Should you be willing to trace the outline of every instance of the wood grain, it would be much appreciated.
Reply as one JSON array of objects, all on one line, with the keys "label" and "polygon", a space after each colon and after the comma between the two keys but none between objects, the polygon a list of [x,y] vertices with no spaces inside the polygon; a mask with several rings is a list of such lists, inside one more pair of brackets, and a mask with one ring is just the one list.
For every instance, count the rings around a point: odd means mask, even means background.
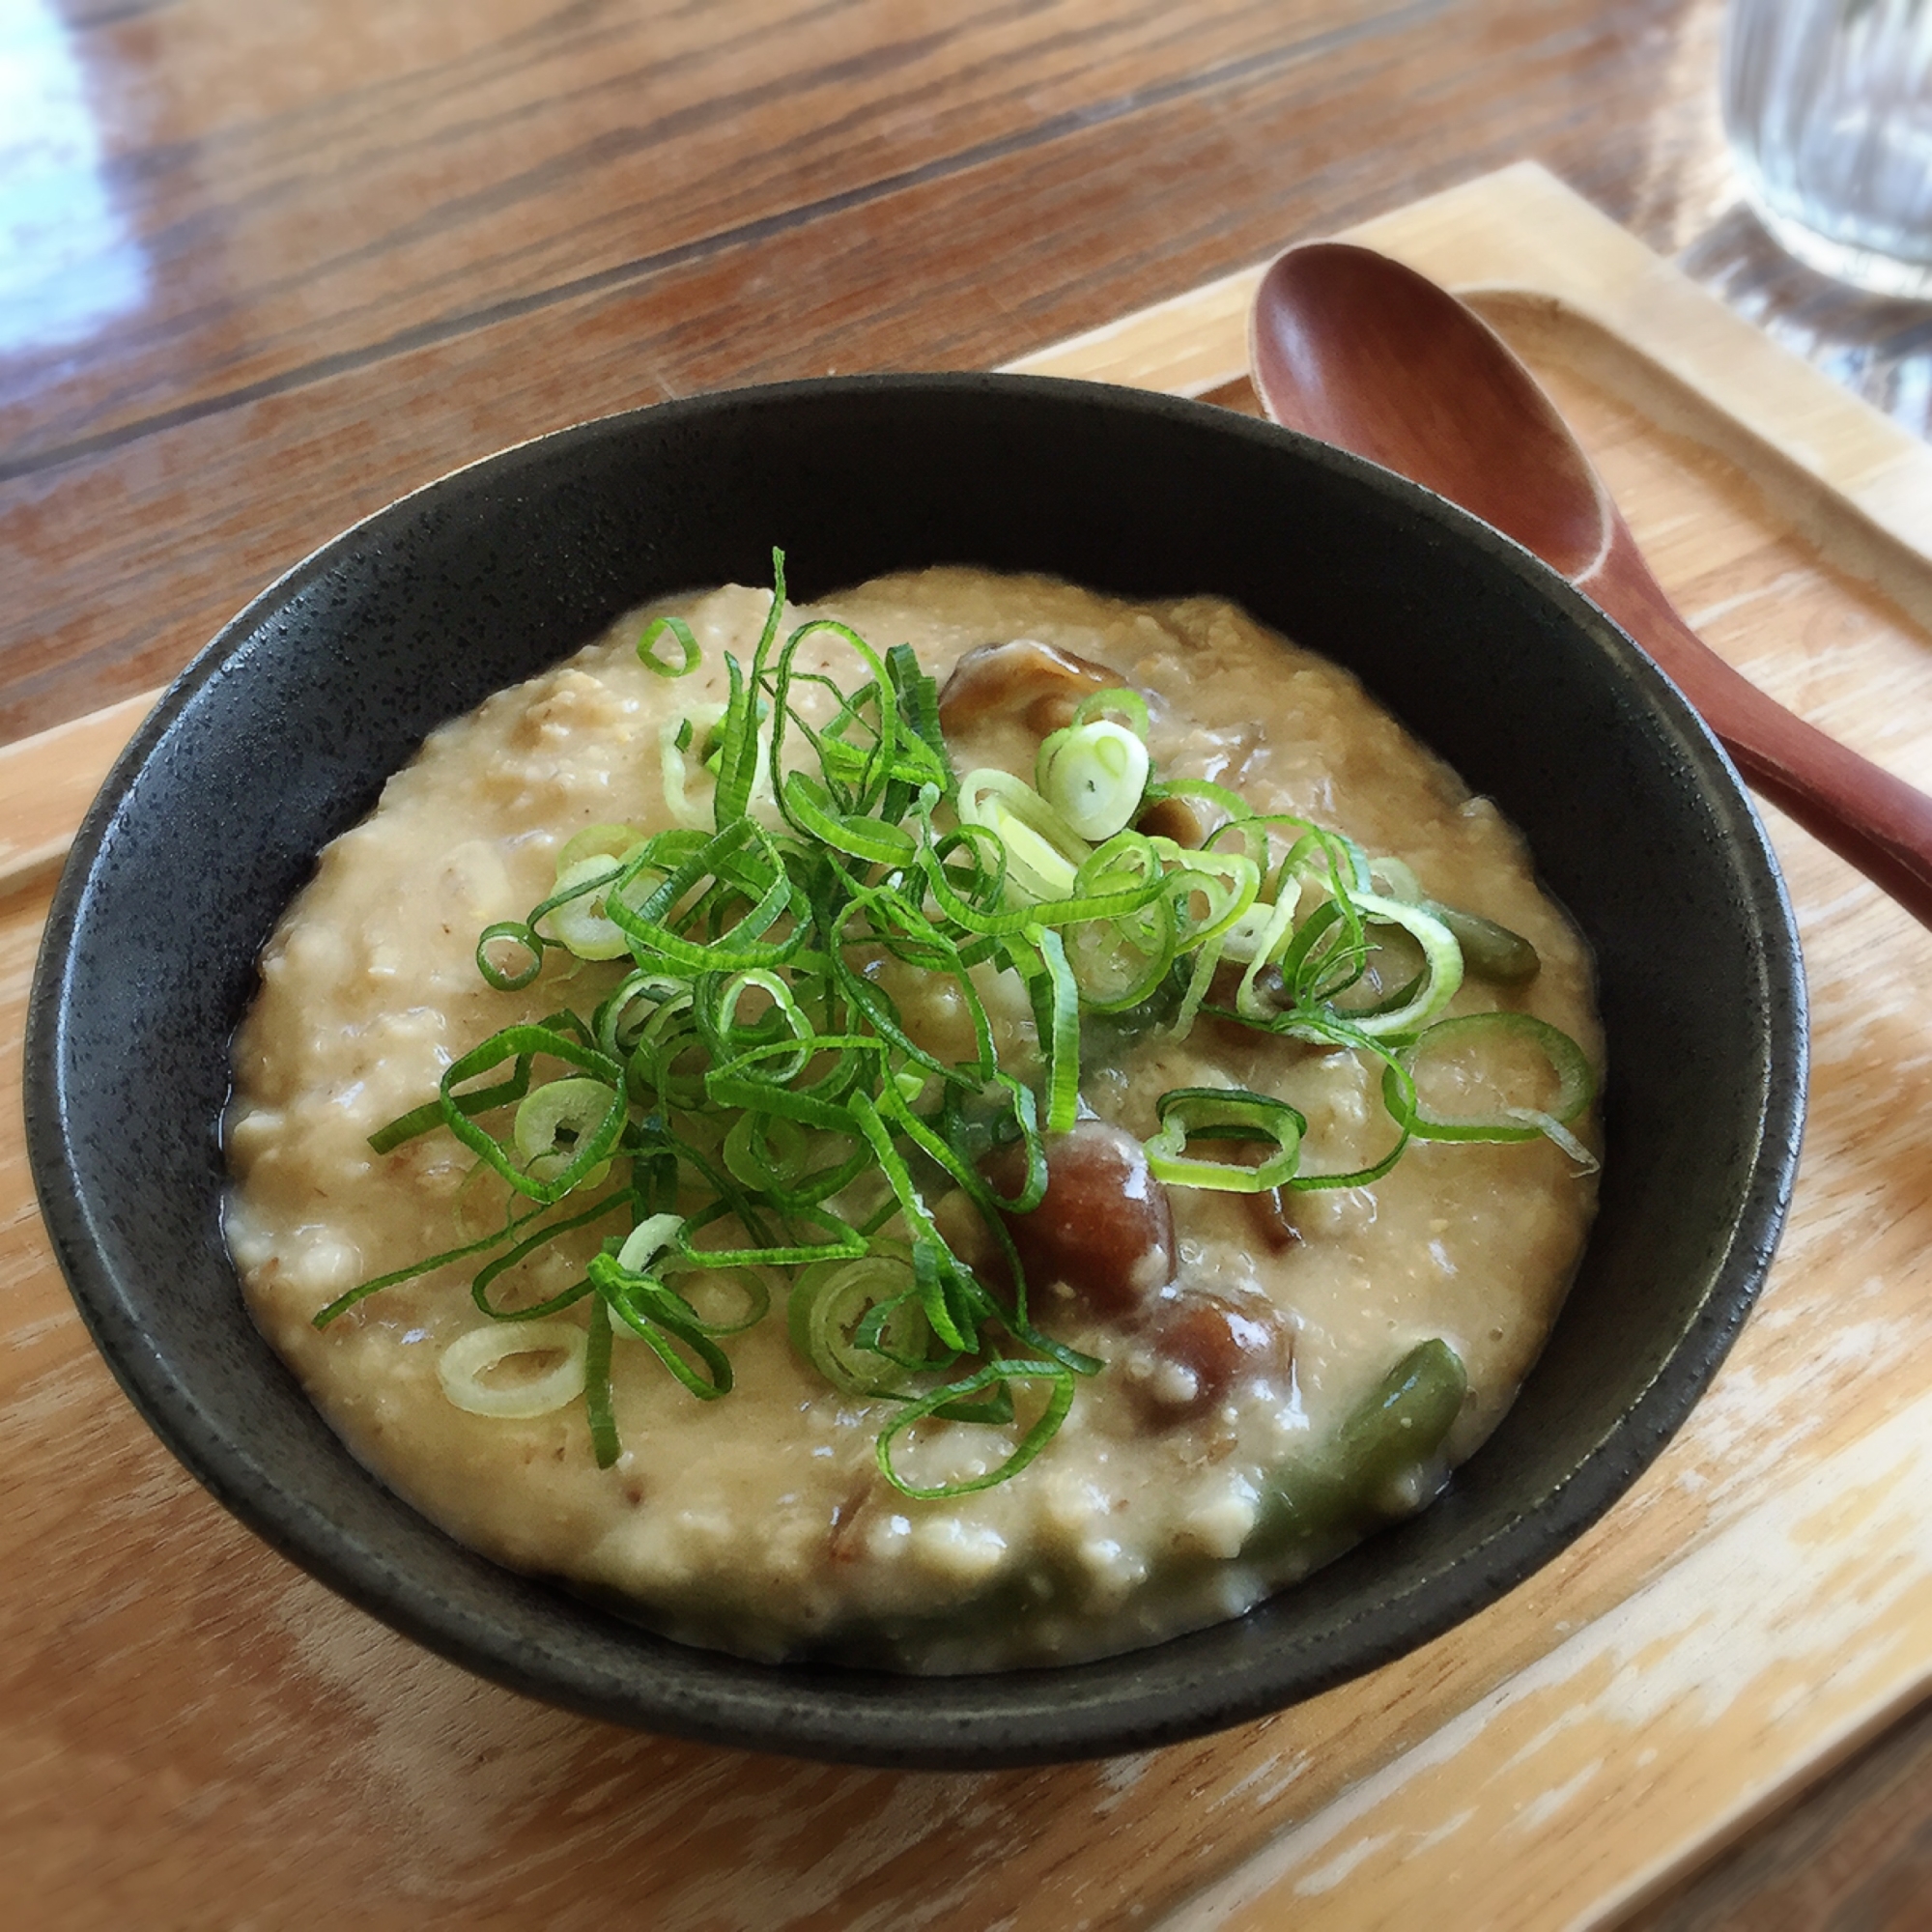
[{"label": "wood grain", "polygon": [[[37,420],[30,460],[43,460],[77,438],[138,434],[158,415],[220,406],[238,391],[299,384],[321,367],[378,360],[401,341],[447,336],[770,236],[936,170],[952,174],[1118,116],[1179,38],[1189,43],[1182,91],[1291,62],[1306,47],[1378,20],[1333,0],[1199,6],[1181,28],[1163,8],[800,6],[766,0],[725,8],[555,6],[517,0],[444,17],[394,11],[256,15],[240,33],[233,10],[189,0],[90,34],[97,71],[156,67],[171,84],[150,126],[114,161],[141,185],[127,234],[154,277],[135,346],[125,334],[63,364],[59,414],[44,411],[46,357],[21,356],[13,386]],[[316,155],[328,157],[329,193],[316,194]],[[219,226],[219,254],[202,243]]]},{"label": "wood grain", "polygon": [[1857,1927],[1859,1932],[1922,1932],[1932,1892],[1932,1833],[1925,1829],[1925,1792],[1932,1783],[1932,1707],[1923,1707],[1881,1736],[1808,1803],[1782,1810],[1710,1865],[1618,1921],[1617,1932],[1806,1932],[1821,1926]]},{"label": "wood grain", "polygon": [[[73,37],[110,136],[104,166],[121,201],[117,246],[141,267],[139,312],[82,345],[17,349],[0,387],[0,436],[23,467],[254,395],[647,277],[980,170],[1024,170],[1034,198],[1068,148],[1107,153],[1129,123],[1138,142],[1200,128],[1202,113],[1254,115],[1256,107],[1300,109],[1299,147],[1333,147],[1344,103],[1374,86],[1388,119],[1396,69],[1427,61],[1436,113],[1470,124],[1484,70],[1501,62],[1559,89],[1584,61],[1613,90],[1658,57],[1652,24],[1677,10],[1653,4],[1607,24],[1575,2],[1512,9],[1433,0],[1201,0],[1183,13],[1149,0],[1101,7],[1083,0],[952,9],[891,0],[740,0],[729,8],[502,0],[459,10],[283,9],[240,12],[215,0],[175,0],[83,25]],[[103,280],[99,260],[81,260],[69,277]]]},{"label": "wood grain", "polygon": [[[1932,421],[1932,322],[1921,308],[1856,301],[1783,260],[1736,203],[1710,88],[1722,0],[1206,0],[1181,10],[1108,0],[488,0],[237,6],[233,0],[18,0],[0,30],[12,122],[0,150],[0,743],[142,692],[173,673],[245,599],[343,525],[451,467],[566,421],[709,385],[863,367],[980,366],[1019,355],[1525,154],[1537,156],[1771,335],[1922,434]],[[349,1615],[242,1535],[165,1462],[96,1367],[38,1246],[23,1179],[0,1167],[0,1400],[14,1479],[0,1514],[0,1634],[36,1616],[0,1705],[0,1899],[30,1923],[468,1923],[513,1917],[526,1876],[565,1922],[572,1854],[626,1912],[648,1866],[639,1842],[680,1783],[724,1822],[676,1813],[668,1924],[744,1923],[774,1886],[806,1923],[846,1924],[844,1874],[872,1873],[858,1922],[889,1923],[922,1859],[964,1924],[978,1895],[956,1866],[980,1825],[1019,1822],[1015,1918],[1049,1925],[1145,1918],[1191,1856],[1193,1759],[993,1792],[722,1771],[635,1739],[578,1730],[469,1684]],[[1294,1771],[1299,1748],[1380,1765],[1524,1660],[1505,1647],[1493,1668],[1393,1680],[1387,1711],[1202,1759],[1202,1860],[1232,1862],[1340,1786]],[[1817,673],[1882,640],[1874,678],[1918,646],[1813,613],[1766,668],[1875,756],[1913,768],[1913,716]],[[1801,549],[1911,601],[1864,521],[1777,478],[1730,430],[1691,412],[1676,427],[1762,490],[1763,528],[1818,512]],[[1674,380],[1566,327],[1562,353],[1656,418]],[[59,1515],[28,1494],[79,1448],[138,1504]],[[1,895],[0,1040],[15,1039],[34,894]],[[0,843],[16,877],[65,806],[39,787],[0,797]],[[1879,1122],[1895,1118],[1887,1039],[1839,1062]],[[1082,1861],[1123,1815],[1133,1827],[1118,1885]],[[780,1862],[767,1809],[791,1806],[799,1826]],[[97,738],[63,773],[73,794],[107,747]],[[1530,1616],[1570,1616],[1566,1599],[1536,1597]]]},{"label": "wood grain", "polygon": [[148,691],[27,739],[0,746],[0,898],[50,876],[64,860],[81,819],[109,768],[160,694]]},{"label": "wood grain", "polygon": [[[107,131],[106,178],[145,270],[143,305],[81,342],[14,355],[0,481],[0,739],[25,734],[164,680],[257,589],[340,528],[452,467],[565,422],[705,387],[858,368],[989,366],[1260,257],[1293,236],[1346,224],[1531,152],[1661,241],[1722,174],[1701,56],[1719,0],[1264,0],[1175,10],[1081,0],[970,10],[970,28],[932,4],[760,4],[756,9],[485,4],[405,16],[369,7],[265,10],[250,27],[217,0],[171,0],[72,36]],[[661,150],[624,152],[624,129],[706,101],[708,118]],[[873,73],[870,48],[911,47],[923,34],[946,47]],[[1640,141],[1605,148],[1605,128],[1643,129]]]},{"label": "wood grain", "polygon": [[[1794,1776],[1881,1721],[1932,1667],[1932,1548],[1922,1505],[1932,1420],[1915,1367],[1932,1334],[1932,1047],[1911,1016],[1932,941],[1799,831],[1774,823],[1804,926],[1815,1006],[1817,1080],[1798,1209],[1765,1302],[1714,1390],[1664,1458],[1605,1522],[1484,1616],[1374,1677],[1220,1739],[1102,1765],[947,1778],[801,1766],[639,1737],[531,1706],[434,1660],[331,1598],[241,1531],[172,1465],[113,1390],[51,1269],[14,1138],[0,1139],[0,1451],[14,1481],[0,1520],[0,1574],[44,1579],[0,1598],[0,1875],[53,1924],[592,1925],[647,1896],[650,1923],[672,1928],[1281,1924],[1354,1928],[1426,1914],[1444,1929],[1561,1924],[1614,1909],[1777,1800]],[[1522,342],[1591,445],[1667,582],[1719,648],[1775,690],[1923,779],[1932,775],[1932,654],[1924,627],[1790,530],[1776,493],[1723,451],[1720,426],[1660,431],[1643,406],[1644,363],[1533,304]],[[15,1042],[42,893],[0,900],[0,1040]],[[18,1046],[0,1058],[0,1110],[17,1116]]]}]

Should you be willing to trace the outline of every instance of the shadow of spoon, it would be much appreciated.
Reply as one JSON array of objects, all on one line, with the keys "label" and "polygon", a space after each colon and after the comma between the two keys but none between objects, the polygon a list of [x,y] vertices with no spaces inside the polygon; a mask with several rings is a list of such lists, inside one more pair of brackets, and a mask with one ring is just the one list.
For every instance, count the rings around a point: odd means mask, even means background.
[{"label": "shadow of spoon", "polygon": [[1590,462],[1533,377],[1495,332],[1461,301],[1408,268],[1358,244],[1316,242],[1290,249],[1267,269],[1251,314],[1250,368],[1263,406],[1274,420],[1367,457],[1458,503],[1532,551],[1589,596],[1646,650],[1703,717],[1750,783],[1926,924],[1932,926],[1932,800],[1790,713],[1720,659],[1686,625],[1649,568]]}]

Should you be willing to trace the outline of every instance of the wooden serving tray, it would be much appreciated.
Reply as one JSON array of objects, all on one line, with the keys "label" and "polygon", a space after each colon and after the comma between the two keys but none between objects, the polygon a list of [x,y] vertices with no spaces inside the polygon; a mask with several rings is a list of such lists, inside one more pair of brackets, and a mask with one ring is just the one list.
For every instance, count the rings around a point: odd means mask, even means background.
[{"label": "wooden serving tray", "polygon": [[[1921,1018],[1932,939],[1805,835],[1771,816],[1804,936],[1815,1023],[1811,1124],[1793,1219],[1762,1304],[1706,1401],[1635,1491],[1570,1551],[1492,1608],[1398,1663],[1270,1719],[1190,1746],[1101,1764],[977,1776],[900,1775],[796,1764],[640,1736],[540,1707],[469,1677],[351,1608],[255,1541],[204,1494],[139,1424],[84,1337],[35,1216],[17,1124],[21,1010],[55,859],[144,699],[0,751],[0,1895],[33,1899],[45,1924],[776,1927],[1281,1926],[1342,1932],[1422,1918],[1442,1931],[1598,1923],[1683,1867],[1932,1686],[1932,1036]],[[1932,452],[1764,340],[1537,168],[1512,168],[1353,232],[1476,299],[1546,379],[1602,467],[1663,581],[1706,638],[1777,696],[1903,776],[1932,786]],[[1135,383],[1252,407],[1240,376],[1252,272],[1229,278],[1014,366]]]}]

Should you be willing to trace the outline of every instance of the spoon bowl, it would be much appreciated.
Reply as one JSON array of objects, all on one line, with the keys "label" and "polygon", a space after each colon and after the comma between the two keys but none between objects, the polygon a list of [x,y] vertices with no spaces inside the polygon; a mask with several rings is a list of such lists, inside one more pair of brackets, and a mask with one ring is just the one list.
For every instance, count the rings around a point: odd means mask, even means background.
[{"label": "spoon bowl", "polygon": [[[1483,325],[1472,332],[1460,326],[1465,310],[1433,283],[1367,248],[1332,242],[1292,249],[1272,267],[1256,308],[1251,348],[1256,385],[1275,420],[1359,453],[1424,485],[1477,515],[1574,581],[1595,567],[1605,552],[1614,512],[1587,459],[1548,398],[1498,336]],[[1479,412],[1463,400],[1473,391],[1487,402]]]},{"label": "spoon bowl", "polygon": [[1456,502],[1542,557],[1623,626],[1683,691],[1752,784],[1928,925],[1932,925],[1932,800],[1804,722],[1747,681],[1699,639],[1669,602],[1588,458],[1534,378],[1497,334],[1459,299],[1405,265],[1357,244],[1319,242],[1286,250],[1264,275],[1251,317],[1250,364],[1256,388],[1270,418],[1357,453]]}]

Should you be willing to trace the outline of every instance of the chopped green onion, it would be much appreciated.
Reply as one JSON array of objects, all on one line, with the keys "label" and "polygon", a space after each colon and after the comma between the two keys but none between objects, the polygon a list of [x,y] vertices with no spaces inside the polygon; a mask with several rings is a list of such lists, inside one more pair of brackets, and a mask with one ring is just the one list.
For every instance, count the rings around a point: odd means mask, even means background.
[{"label": "chopped green onion", "polygon": [[1097,720],[1053,734],[1040,748],[1037,775],[1037,791],[1076,836],[1098,844],[1131,824],[1139,809],[1150,772],[1150,757],[1144,738],[1109,720]]},{"label": "chopped green onion", "polygon": [[[570,1008],[508,1026],[453,1061],[430,1098],[370,1136],[378,1155],[444,1128],[521,1201],[491,1235],[358,1285],[314,1318],[321,1328],[369,1295],[457,1263],[474,1265],[470,1298],[489,1322],[443,1352],[450,1399],[492,1414],[545,1414],[581,1397],[598,1466],[619,1461],[615,1386],[639,1373],[639,1341],[694,1398],[720,1400],[734,1384],[724,1341],[766,1319],[779,1270],[793,1350],[844,1398],[891,1407],[874,1450],[886,1481],[912,1499],[960,1495],[1012,1478],[1050,1441],[1096,1360],[1037,1330],[1008,1216],[1033,1211],[1048,1186],[1045,1140],[1080,1119],[1084,1016],[1183,1037],[1199,1015],[1379,1062],[1392,1145],[1353,1172],[1304,1172],[1304,1117],[1285,1101],[1247,1089],[1181,1088],[1159,1095],[1148,1163],[1164,1183],[1239,1193],[1367,1185],[1392,1167],[1410,1140],[1551,1140],[1582,1163],[1590,1158],[1573,1131],[1594,1091],[1580,1049],[1547,1023],[1515,1013],[1442,1017],[1464,971],[1509,984],[1534,973],[1535,950],[1505,928],[1428,900],[1411,867],[1292,813],[1257,813],[1236,789],[1204,780],[1153,781],[1147,698],[1125,687],[1092,692],[1039,749],[1037,788],[1000,769],[954,775],[939,722],[937,687],[904,644],[879,653],[846,624],[811,617],[785,633],[782,555],[774,553],[774,595],[750,660],[723,654],[726,703],[693,705],[660,731],[666,831],[587,825],[559,845],[554,891],[523,919],[489,925],[475,950],[480,977],[498,992],[531,986],[556,952],[594,989],[588,1019]],[[1459,1114],[1424,1106],[1453,1054],[1508,1045],[1530,1050],[1543,1085]],[[895,1467],[894,1446],[925,1422],[1009,1431],[984,1473],[922,1488]],[[956,987],[972,1038],[957,1059],[933,1051],[898,1007],[883,965]],[[981,981],[989,971],[1016,975],[1032,1007],[1038,1052],[1005,1067]],[[703,654],[688,624],[667,615],[644,628],[638,655],[655,675],[689,676]],[[970,1201],[989,1244],[988,1280],[952,1250],[927,1202],[932,1189]],[[1150,803],[1171,797],[1213,823],[1199,848],[1130,829]],[[1024,1181],[1003,1198],[979,1171],[990,1147],[1023,1145]],[[540,1297],[514,1289],[536,1255],[572,1256],[573,1279]],[[525,1383],[504,1383],[497,1364],[554,1350],[559,1365]],[[853,662],[845,682],[819,668],[824,646]],[[695,765],[714,781],[708,811],[691,795]],[[577,1270],[596,1224],[617,1227]]]},{"label": "chopped green onion", "polygon": [[[570,1323],[546,1322],[508,1328],[492,1325],[470,1330],[446,1347],[438,1360],[438,1373],[444,1394],[454,1406],[470,1413],[503,1419],[529,1419],[554,1411],[572,1402],[585,1390],[586,1333]],[[485,1379],[493,1370],[519,1356],[558,1354],[556,1366],[526,1381],[497,1382]]]},{"label": "chopped green onion", "polygon": [[1480,1112],[1446,1117],[1429,1110],[1417,1096],[1406,1098],[1393,1088],[1394,1068],[1384,1074],[1384,1101],[1418,1140],[1514,1143],[1549,1138],[1583,1168],[1593,1171],[1598,1162],[1567,1129],[1588,1107],[1595,1095],[1595,1079],[1587,1059],[1571,1037],[1534,1016],[1510,1010],[1459,1015],[1432,1025],[1399,1055],[1401,1064],[1412,1083],[1427,1058],[1474,1047],[1491,1065],[1477,1068],[1480,1077],[1491,1087],[1510,1069],[1496,1067],[1496,1048],[1521,1044],[1538,1064],[1534,1070],[1553,1075],[1557,1092],[1544,1107],[1526,1107],[1496,1099]]},{"label": "chopped green onion", "polygon": [[565,869],[584,859],[595,856],[622,859],[637,849],[643,841],[639,834],[630,826],[618,823],[598,823],[583,828],[567,839],[558,850],[555,863],[559,878]]},{"label": "chopped green onion", "polygon": [[635,1274],[648,1274],[661,1253],[673,1248],[684,1227],[684,1217],[672,1211],[654,1215],[637,1225],[618,1249],[616,1259],[620,1267]]},{"label": "chopped green onion", "polygon": [[586,1413],[597,1467],[609,1468],[616,1463],[621,1453],[621,1443],[612,1408],[610,1374],[612,1328],[608,1306],[602,1297],[592,1296],[584,1357],[584,1391]]},{"label": "chopped green onion", "polygon": [[[1306,1118],[1285,1102],[1245,1089],[1172,1089],[1155,1103],[1160,1129],[1144,1147],[1151,1174],[1164,1182],[1218,1191],[1258,1194],[1288,1184],[1296,1172]],[[1251,1166],[1191,1157],[1187,1151],[1194,1141],[1226,1141],[1269,1146],[1275,1151]]]},{"label": "chopped green onion", "polygon": [[1047,1132],[1069,1132],[1078,1116],[1079,1056],[1079,991],[1059,932],[1049,927],[1030,933],[1044,965],[1045,987],[1040,1004],[1042,1043],[1047,1049],[1047,1101],[1044,1118]]},{"label": "chopped green onion", "polygon": [[[521,990],[534,981],[542,970],[543,945],[526,923],[514,921],[495,923],[485,928],[479,937],[474,956],[479,974],[493,989],[501,992]],[[526,956],[526,964],[521,967],[508,967],[497,964],[497,949],[506,945],[521,948]]]},{"label": "chopped green onion", "polygon": [[[689,1312],[690,1324],[703,1335],[716,1337],[738,1334],[761,1321],[771,1307],[771,1289],[761,1269],[747,1265],[715,1266],[712,1251],[701,1251],[675,1265],[675,1292]],[[720,1294],[736,1295],[736,1306],[725,1313],[717,1312]],[[699,1314],[693,1294],[701,1294],[710,1314]]]},{"label": "chopped green onion", "polygon": [[1356,912],[1403,927],[1420,944],[1424,957],[1423,982],[1412,998],[1390,1011],[1359,1015],[1354,1022],[1361,1032],[1371,1037],[1413,1032],[1433,1019],[1452,1000],[1463,980],[1463,957],[1453,934],[1442,921],[1421,908],[1359,891],[1351,895]]},{"label": "chopped green onion", "polygon": [[615,856],[590,854],[559,868],[554,897],[559,899],[549,915],[552,932],[578,958],[601,961],[624,957],[629,950],[625,933],[604,914],[605,898],[591,889],[616,877],[622,869]]},{"label": "chopped green onion", "polygon": [[[999,1359],[907,1405],[878,1436],[874,1455],[881,1473],[893,1488],[914,1499],[951,1498],[989,1488],[1011,1478],[1030,1463],[1056,1433],[1071,1406],[1075,1391],[1074,1373],[1062,1362],[1022,1359]],[[972,1397],[991,1388],[1006,1392],[1010,1415],[1010,1382],[1044,1381],[1050,1385],[1047,1404],[1003,1463],[983,1474],[957,1483],[919,1486],[906,1482],[895,1469],[891,1453],[894,1440],[915,1424],[958,1406]]]},{"label": "chopped green onion", "polygon": [[898,1390],[905,1385],[908,1371],[924,1365],[932,1350],[932,1332],[917,1294],[911,1260],[883,1250],[854,1261],[808,1267],[797,1275],[788,1303],[788,1327],[794,1350],[842,1394],[865,1395]]},{"label": "chopped green onion", "polygon": [[1149,737],[1151,724],[1149,707],[1144,694],[1129,687],[1108,687],[1091,693],[1076,705],[1070,726],[1076,729],[1095,721],[1110,718],[1122,722],[1144,745]]},{"label": "chopped green onion", "polygon": [[[605,1130],[614,1119],[621,1124],[622,1101],[614,1087],[593,1079],[579,1077],[549,1083],[533,1090],[520,1104],[513,1122],[512,1141],[529,1175],[546,1181],[569,1169],[585,1147],[598,1146],[607,1152],[616,1134]],[[589,1165],[574,1184],[596,1185],[603,1176]]]},{"label": "chopped green onion", "polygon": [[[687,623],[675,616],[661,616],[648,625],[639,639],[637,648],[639,660],[646,668],[663,677],[677,678],[688,674],[696,668],[701,658],[701,649]],[[679,656],[675,661],[658,656],[658,645],[665,637],[670,639],[678,648]]]},{"label": "chopped green onion", "polygon": [[1009,882],[1037,902],[1071,897],[1080,866],[1091,856],[1091,848],[1037,793],[1009,773],[989,768],[973,771],[961,781],[957,807],[963,823],[985,828],[999,839],[1007,854]]}]

